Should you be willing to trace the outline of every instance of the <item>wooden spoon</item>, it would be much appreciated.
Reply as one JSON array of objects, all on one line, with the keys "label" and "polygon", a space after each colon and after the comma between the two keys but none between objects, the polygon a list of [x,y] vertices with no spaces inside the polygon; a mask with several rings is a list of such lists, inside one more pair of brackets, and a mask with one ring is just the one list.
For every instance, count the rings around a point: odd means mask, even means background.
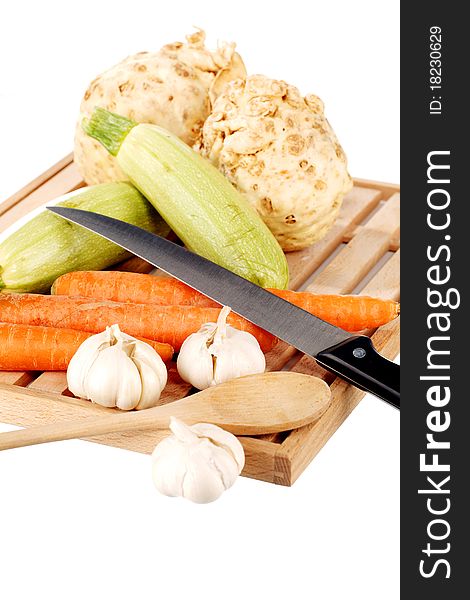
[{"label": "wooden spoon", "polygon": [[156,429],[168,429],[170,416],[175,416],[187,423],[208,422],[219,426],[237,435],[257,435],[295,429],[318,419],[330,403],[330,390],[327,384],[319,378],[292,372],[271,372],[238,378],[170,403],[141,411],[127,412],[117,412],[113,415],[85,420],[54,423],[0,434],[0,450],[8,449],[49,442],[133,430]]}]

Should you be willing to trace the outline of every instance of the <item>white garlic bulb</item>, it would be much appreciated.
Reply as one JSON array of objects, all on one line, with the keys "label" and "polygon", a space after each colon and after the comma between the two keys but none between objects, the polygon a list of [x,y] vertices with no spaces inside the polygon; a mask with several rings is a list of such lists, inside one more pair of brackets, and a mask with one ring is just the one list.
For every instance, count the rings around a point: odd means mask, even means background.
[{"label": "white garlic bulb", "polygon": [[107,407],[116,407],[122,410],[143,409],[155,406],[167,381],[167,368],[158,353],[149,345],[120,331],[119,325],[113,325],[100,334],[94,335],[83,342],[70,361],[67,372],[68,389],[75,395]]},{"label": "white garlic bulb", "polygon": [[245,459],[243,447],[235,436],[215,425],[203,423],[190,426],[173,417],[170,420],[170,428],[173,434],[161,441],[156,447],[152,455],[152,470],[154,483],[159,492],[168,496],[181,496],[197,503],[208,503],[217,499],[227,489],[233,485],[244,466]]},{"label": "white garlic bulb", "polygon": [[231,309],[223,306],[216,323],[207,323],[202,326],[199,331],[190,335],[183,343],[177,361],[177,369],[183,380],[201,390],[237,377],[264,372],[266,367],[265,357],[255,337],[248,332],[241,331],[227,324],[226,320]]}]

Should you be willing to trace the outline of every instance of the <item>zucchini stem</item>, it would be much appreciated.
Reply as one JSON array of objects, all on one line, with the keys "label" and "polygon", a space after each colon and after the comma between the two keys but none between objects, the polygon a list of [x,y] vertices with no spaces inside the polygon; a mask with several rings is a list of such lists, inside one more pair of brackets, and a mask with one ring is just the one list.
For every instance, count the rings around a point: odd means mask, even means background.
[{"label": "zucchini stem", "polygon": [[108,151],[108,152],[114,156],[118,153],[122,143],[131,129],[137,125],[137,123],[127,118],[108,111],[100,107],[96,107],[90,119],[83,118],[82,123],[82,128],[86,134],[100,142]]}]

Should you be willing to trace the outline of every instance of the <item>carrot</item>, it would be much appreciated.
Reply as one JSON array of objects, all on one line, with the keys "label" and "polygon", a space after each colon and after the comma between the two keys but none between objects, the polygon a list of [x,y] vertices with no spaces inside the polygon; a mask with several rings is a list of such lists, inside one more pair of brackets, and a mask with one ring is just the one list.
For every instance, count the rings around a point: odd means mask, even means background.
[{"label": "carrot", "polygon": [[[178,350],[187,336],[199,330],[202,325],[208,322],[216,322],[220,308],[179,306],[160,306],[148,304],[121,303],[109,301],[101,301],[89,298],[54,295],[50,296],[37,294],[0,294],[0,321],[11,323],[66,328],[96,333],[103,331],[106,326],[117,323],[123,331],[136,337],[143,337],[169,344]],[[227,321],[236,328],[252,333],[258,340],[262,349],[266,351],[272,348],[277,341],[275,337],[232,312]]]},{"label": "carrot", "polygon": [[[149,303],[163,305],[185,305],[211,307],[221,306],[192,288],[173,278],[131,273],[90,271],[88,272],[75,272],[64,275],[57,279],[53,286],[53,293],[85,296],[97,299],[139,303]],[[285,290],[269,289],[272,293],[298,306],[322,319],[349,331],[357,331],[378,327],[396,318],[399,313],[399,303],[365,296],[325,295]]]},{"label": "carrot", "polygon": [[296,292],[288,290],[269,290],[278,296],[296,305],[310,313],[336,326],[352,332],[375,328],[385,324],[397,317],[400,311],[400,304],[394,301],[357,295],[331,295],[315,294],[308,292]]},{"label": "carrot", "polygon": [[79,296],[119,302],[130,302],[140,304],[178,305],[205,306],[221,306],[216,303],[212,302],[204,295],[176,279],[169,277],[161,277],[152,275],[117,271],[76,271],[61,276],[55,280],[51,290],[52,294],[61,295]]},{"label": "carrot", "polygon": [[48,370],[61,371],[66,370],[71,358],[78,348],[91,334],[75,330],[0,323],[0,370],[16,371],[29,370],[50,371]]},{"label": "carrot", "polygon": [[[77,330],[56,328],[51,327],[0,323],[0,370],[17,371],[29,370],[48,371],[65,371],[72,357],[83,342],[93,334]],[[144,339],[159,353],[163,360],[169,361],[173,353],[171,346]]]}]

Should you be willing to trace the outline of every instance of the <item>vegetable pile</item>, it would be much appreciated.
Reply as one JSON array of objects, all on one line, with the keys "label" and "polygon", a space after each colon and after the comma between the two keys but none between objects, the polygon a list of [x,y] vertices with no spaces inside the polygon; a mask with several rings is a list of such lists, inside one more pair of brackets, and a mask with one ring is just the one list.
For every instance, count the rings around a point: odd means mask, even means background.
[{"label": "vegetable pile", "polygon": [[257,211],[285,251],[299,250],[322,238],[333,224],[345,194],[352,188],[352,181],[348,173],[346,156],[333,130],[325,116],[323,103],[317,95],[309,94],[303,97],[294,85],[259,74],[247,74],[241,57],[236,53],[234,44],[221,43],[215,53],[205,49],[205,33],[200,30],[187,38],[187,44],[179,42],[165,46],[157,53],[144,52],[130,57],[94,79],[85,93],[76,132],[75,160],[86,182],[94,183],[133,178],[112,150],[108,155],[99,143],[102,139],[91,139],[83,128],[83,118],[90,119],[97,106],[137,123],[156,124],[172,133],[212,162]]},{"label": "vegetable pile", "polygon": [[[221,43],[215,52],[205,48],[205,33],[201,29],[182,42],[170,43],[157,52],[134,54],[94,79],[84,94],[75,136],[75,162],[89,187],[57,200],[58,205],[86,210],[113,217],[162,236],[176,235],[187,248],[324,320],[352,332],[378,327],[399,316],[399,303],[367,297],[322,295],[287,290],[290,276],[285,251],[301,250],[324,236],[334,222],[344,196],[352,186],[344,153],[325,115],[322,101],[313,94],[303,97],[295,86],[260,75],[248,75],[234,44]],[[265,355],[278,341],[273,335],[175,279],[108,269],[131,256],[123,248],[44,209],[0,242],[0,370],[67,371],[68,388],[73,395],[121,410],[141,410],[158,404],[168,378],[166,364],[178,353],[176,364],[181,379],[200,389],[266,369]],[[236,437],[210,424],[187,425],[173,418],[170,435],[153,453],[154,485],[163,493],[205,503],[214,500],[233,484],[244,466],[244,452]]]}]

